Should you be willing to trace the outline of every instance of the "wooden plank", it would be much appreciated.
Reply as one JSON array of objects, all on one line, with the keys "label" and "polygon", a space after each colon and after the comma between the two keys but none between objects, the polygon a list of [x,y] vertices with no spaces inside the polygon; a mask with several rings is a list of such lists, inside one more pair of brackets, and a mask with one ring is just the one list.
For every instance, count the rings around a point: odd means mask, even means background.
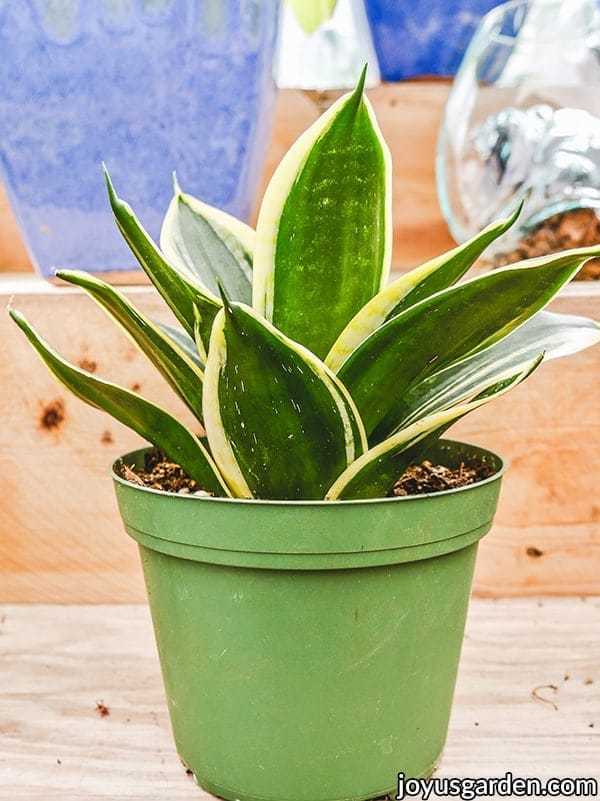
[{"label": "wooden plank", "polygon": [[[198,788],[181,766],[174,749],[147,608],[135,606],[62,607],[34,606],[8,606],[0,609],[2,652],[0,679],[3,690],[0,736],[0,796],[15,801],[75,801],[81,799],[148,801],[208,801],[213,797]],[[472,601],[448,739],[438,777],[502,777],[507,770],[520,777],[587,777],[600,779],[600,600],[564,598],[539,600]],[[101,701],[110,712],[102,717],[96,708]]]},{"label": "wooden plank", "polygon": [[[454,246],[438,206],[435,184],[434,165],[437,133],[449,87],[445,81],[417,81],[377,87],[368,92],[391,150],[394,164],[394,269],[403,271]],[[261,184],[257,191],[257,200],[262,197],[268,179],[291,144],[335,98],[335,94],[280,89],[275,115],[272,137]],[[29,271],[33,269],[5,194],[0,184],[0,273]],[[131,282],[132,275],[115,274],[112,279],[119,283]],[[169,171],[164,180],[171,180]]]},{"label": "wooden plank", "polygon": [[[600,471],[600,345],[573,356],[549,362],[541,367],[536,375],[505,397],[474,413],[456,425],[451,432],[453,436],[486,445],[506,456],[509,465],[493,530],[481,543],[475,578],[476,594],[491,596],[550,594],[600,594],[600,512],[598,486]],[[554,311],[598,317],[600,286],[593,282],[576,282],[567,288],[550,306]]]},{"label": "wooden plank", "polygon": [[[107,468],[112,459],[140,444],[137,437],[102,413],[88,407],[61,390],[5,313],[0,318],[0,483],[3,511],[0,517],[0,602],[136,602],[144,598],[135,547],[122,531]],[[505,479],[496,525],[481,545],[475,583],[476,593],[493,596],[531,594],[600,594],[600,541],[597,481],[600,474],[600,406],[597,401],[600,377],[600,346],[575,356],[544,365],[534,377],[507,397],[471,415],[452,430],[451,434],[498,450],[512,463]],[[4,308],[13,292],[18,294],[15,303],[65,356],[129,387],[139,386],[142,393],[174,411],[186,413],[157,373],[95,305],[74,289],[58,289],[38,280],[21,280],[0,284],[0,308]],[[597,313],[600,285],[588,283],[571,285],[553,305],[557,310],[590,315]],[[129,296],[151,315],[168,319],[168,314],[150,289],[139,287],[128,290]]]}]

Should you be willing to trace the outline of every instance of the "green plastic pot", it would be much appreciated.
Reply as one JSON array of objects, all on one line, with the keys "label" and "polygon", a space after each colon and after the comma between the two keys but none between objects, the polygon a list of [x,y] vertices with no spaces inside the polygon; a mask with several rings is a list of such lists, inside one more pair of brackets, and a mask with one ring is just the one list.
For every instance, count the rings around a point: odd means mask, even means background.
[{"label": "green plastic pot", "polygon": [[[478,540],[490,529],[497,502],[503,465],[499,456],[471,445],[443,440],[428,456],[452,466],[479,458],[497,471],[490,478],[468,487],[429,495],[362,501],[328,502],[247,501],[175,495],[139,487],[114,476],[118,502],[127,532],[138,541],[176,745],[181,757],[205,790],[228,799],[278,801],[329,801],[373,798],[395,791],[399,771],[410,777],[425,777],[434,770],[444,746],[457,671]],[[137,451],[116,462],[142,465],[144,451]]]}]

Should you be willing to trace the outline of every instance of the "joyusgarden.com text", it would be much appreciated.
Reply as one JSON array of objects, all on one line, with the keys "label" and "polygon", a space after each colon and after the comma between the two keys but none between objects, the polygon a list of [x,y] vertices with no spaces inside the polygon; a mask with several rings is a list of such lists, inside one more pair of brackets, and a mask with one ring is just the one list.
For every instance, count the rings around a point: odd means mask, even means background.
[{"label": "joyusgarden.com text", "polygon": [[431,798],[442,797],[458,798],[464,801],[472,801],[477,798],[494,797],[552,798],[561,797],[597,797],[599,790],[597,778],[551,778],[544,780],[535,777],[529,778],[515,777],[510,771],[498,778],[450,778],[434,777],[427,779],[407,778],[403,772],[398,773],[396,801],[401,801],[412,798],[418,798],[427,801]]}]

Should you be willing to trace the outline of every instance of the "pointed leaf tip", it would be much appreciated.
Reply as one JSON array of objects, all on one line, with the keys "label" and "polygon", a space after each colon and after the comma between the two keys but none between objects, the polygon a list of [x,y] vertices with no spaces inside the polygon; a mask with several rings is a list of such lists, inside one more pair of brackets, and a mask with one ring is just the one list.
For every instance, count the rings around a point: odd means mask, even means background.
[{"label": "pointed leaf tip", "polygon": [[368,68],[368,64],[365,63],[358,81],[355,91],[356,94],[362,97],[364,90]]},{"label": "pointed leaf tip", "polygon": [[176,171],[174,170],[172,174],[172,178],[173,190],[174,195],[178,197],[183,194],[181,187],[178,180]]},{"label": "pointed leaf tip", "polygon": [[362,102],[363,102],[366,77],[368,66],[366,63],[359,77],[359,78],[355,88],[348,96],[348,106],[357,110],[360,108]]},{"label": "pointed leaf tip", "polygon": [[9,315],[14,322],[23,330],[26,323],[25,317],[19,311],[12,307],[12,301],[13,299],[12,296],[7,307]]},{"label": "pointed leaf tip", "polygon": [[219,277],[217,275],[216,280],[218,290],[225,310],[228,316],[231,316],[232,308],[231,301],[227,294]]},{"label": "pointed leaf tip", "polygon": [[119,202],[119,198],[114,187],[111,177],[105,163],[103,162],[102,166],[109,199],[112,207]]}]

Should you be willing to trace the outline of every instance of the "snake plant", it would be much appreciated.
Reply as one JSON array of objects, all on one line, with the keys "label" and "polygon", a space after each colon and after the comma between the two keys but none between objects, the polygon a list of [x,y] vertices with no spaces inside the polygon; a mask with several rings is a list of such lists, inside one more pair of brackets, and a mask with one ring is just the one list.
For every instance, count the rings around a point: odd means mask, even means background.
[{"label": "snake plant", "polygon": [[572,353],[599,341],[600,329],[592,320],[542,311],[589,257],[600,255],[600,247],[567,251],[464,279],[464,275],[488,245],[512,226],[518,213],[490,225],[473,239],[388,283],[392,241],[390,156],[363,88],[364,76],[355,90],[341,98],[306,131],[285,155],[266,191],[255,229],[183,192],[176,182],[157,246],[127,204],[118,197],[107,173],[109,199],[120,232],[179,323],[169,326],[151,321],[114,287],[82,272],[61,270],[57,276],[83,289],[112,316],[161,373],[199,421],[194,431],[154,403],[66,362],[37,334],[21,313],[11,308],[11,315],[58,379],[81,399],[108,412],[178,462],[203,488],[217,496],[275,499],[353,499],[385,495],[409,463],[419,457],[453,422],[505,393],[529,376],[542,360]]}]

